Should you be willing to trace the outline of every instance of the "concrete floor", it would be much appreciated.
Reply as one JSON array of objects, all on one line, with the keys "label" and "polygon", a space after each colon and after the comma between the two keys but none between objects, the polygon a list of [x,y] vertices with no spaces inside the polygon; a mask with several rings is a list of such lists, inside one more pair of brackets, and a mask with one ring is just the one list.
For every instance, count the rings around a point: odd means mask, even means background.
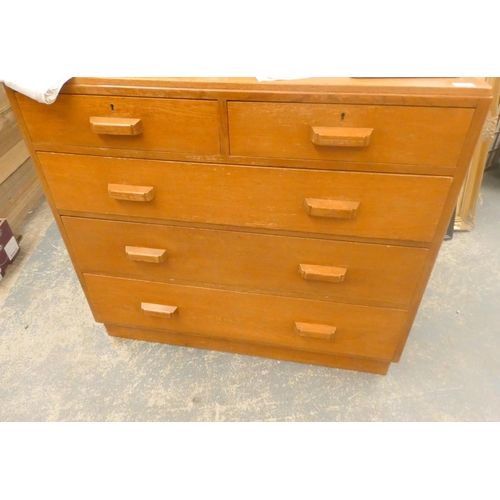
[{"label": "concrete floor", "polygon": [[95,324],[47,205],[41,202],[22,228],[22,252],[0,285],[0,421],[499,421],[500,412],[500,174],[497,170],[486,173],[474,232],[455,234],[454,239],[444,243],[401,362],[392,366],[386,377],[272,360],[111,338],[100,324]]}]

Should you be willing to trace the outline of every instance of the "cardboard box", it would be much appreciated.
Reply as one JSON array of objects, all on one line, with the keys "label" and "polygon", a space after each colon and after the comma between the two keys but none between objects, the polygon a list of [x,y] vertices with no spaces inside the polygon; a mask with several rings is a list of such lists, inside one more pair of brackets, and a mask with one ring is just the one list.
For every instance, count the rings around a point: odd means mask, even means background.
[{"label": "cardboard box", "polygon": [[6,219],[0,219],[0,281],[5,275],[7,267],[14,261],[19,251],[19,246]]}]

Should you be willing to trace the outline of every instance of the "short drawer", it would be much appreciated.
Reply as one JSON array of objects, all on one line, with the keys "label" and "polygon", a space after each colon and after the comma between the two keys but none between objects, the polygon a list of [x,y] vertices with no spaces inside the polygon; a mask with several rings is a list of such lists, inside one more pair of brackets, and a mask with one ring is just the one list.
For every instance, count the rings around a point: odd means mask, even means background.
[{"label": "short drawer", "polygon": [[79,266],[83,272],[104,274],[163,282],[180,281],[281,295],[293,295],[323,300],[405,308],[409,305],[428,253],[426,249],[395,246],[355,243],[216,230],[199,229],[174,226],[120,222],[70,217],[62,218]]},{"label": "short drawer", "polygon": [[49,106],[37,102],[18,93],[17,98],[28,128],[31,139],[36,149],[55,150],[65,146],[75,146],[201,154],[220,154],[217,101],[120,97],[60,95],[54,103]]},{"label": "short drawer", "polygon": [[250,341],[264,345],[287,346],[308,351],[364,356],[377,359],[390,360],[403,332],[406,316],[404,311],[276,296],[262,295],[205,288],[89,275],[85,275],[91,303],[96,320],[105,323],[198,334],[221,338]]},{"label": "short drawer", "polygon": [[198,164],[43,153],[38,153],[39,158],[57,206],[59,210],[147,218],[325,234],[401,240],[428,241],[432,239],[451,184],[451,178],[410,175],[400,175]]},{"label": "short drawer", "polygon": [[237,156],[348,161],[402,164],[419,164],[433,166],[456,166],[474,111],[475,110],[462,108],[324,104],[296,103],[228,102],[230,145],[230,154]]}]

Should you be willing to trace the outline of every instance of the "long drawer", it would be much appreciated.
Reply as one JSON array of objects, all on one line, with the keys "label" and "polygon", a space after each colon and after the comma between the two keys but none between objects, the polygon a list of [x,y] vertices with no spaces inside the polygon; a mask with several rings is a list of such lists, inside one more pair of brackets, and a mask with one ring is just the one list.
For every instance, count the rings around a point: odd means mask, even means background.
[{"label": "long drawer", "polygon": [[256,234],[242,232],[188,228],[175,226],[121,222],[70,217],[63,217],[63,222],[79,266],[83,272],[114,275],[161,282],[182,281],[272,294],[300,296],[323,300],[405,308],[409,305],[428,252],[427,249]]},{"label": "long drawer", "polygon": [[262,102],[228,102],[230,148],[231,155],[277,158],[336,160],[342,161],[455,166],[457,162],[474,113],[472,109],[458,108],[360,105]]},{"label": "long drawer", "polygon": [[49,106],[37,102],[18,93],[17,98],[28,128],[32,141],[37,149],[48,150],[66,145],[77,146],[200,154],[220,154],[219,141],[218,107],[217,101],[120,97],[82,96],[60,95],[54,103]]},{"label": "long drawer", "polygon": [[38,153],[39,158],[58,210],[156,219],[295,231],[333,235],[428,242],[432,239],[451,183],[452,178],[411,175],[383,174],[198,164],[48,153]]},{"label": "long drawer", "polygon": [[400,310],[341,304],[287,297],[270,296],[197,287],[107,277],[85,274],[85,278],[93,311],[97,321],[104,323],[190,333],[214,337],[255,342],[264,345],[279,345],[310,351],[361,356],[384,360],[390,360],[401,337],[407,314]]}]

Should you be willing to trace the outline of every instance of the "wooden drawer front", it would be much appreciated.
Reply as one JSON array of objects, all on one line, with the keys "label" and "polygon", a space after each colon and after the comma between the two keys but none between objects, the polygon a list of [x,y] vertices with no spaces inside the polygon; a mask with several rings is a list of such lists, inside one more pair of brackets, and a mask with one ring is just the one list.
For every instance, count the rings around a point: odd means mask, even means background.
[{"label": "wooden drawer front", "polygon": [[[287,346],[312,351],[364,356],[379,359],[390,360],[404,328],[406,313],[400,310],[377,308],[285,297],[279,297],[188,286],[133,280],[92,275],[85,275],[96,320],[105,323],[195,333],[209,336],[251,341],[262,344]],[[296,323],[310,325],[321,325],[337,329],[330,340],[302,336],[296,330]]]},{"label": "wooden drawer front", "polygon": [[[60,95],[54,104],[47,106],[22,95],[16,94],[32,140],[36,148],[50,150],[64,145],[188,153],[219,154],[218,108],[216,101],[205,101],[170,99]],[[116,119],[140,120],[140,122],[115,123]]]},{"label": "wooden drawer front", "polygon": [[[255,156],[277,158],[313,159],[404,164],[422,164],[432,166],[454,166],[457,162],[475,110],[464,108],[413,107],[293,103],[229,102],[228,107],[230,142],[230,154],[240,156]],[[351,129],[344,138],[338,137],[335,141],[335,130],[323,130],[314,138],[316,142],[343,144],[339,146],[318,145],[313,142],[312,127],[321,127],[333,129]],[[362,134],[359,129],[366,130]]]},{"label": "wooden drawer front", "polygon": [[[62,217],[79,265],[83,272],[115,275],[164,282],[180,280],[203,284],[222,286],[282,295],[295,295],[325,300],[406,308],[409,304],[427,255],[426,249],[368,244],[362,244],[213,230]],[[320,269],[312,268],[318,274],[310,273],[306,265],[320,265]],[[336,272],[328,274],[329,268],[335,268]],[[151,255],[161,255],[157,259]]]},{"label": "wooden drawer front", "polygon": [[[402,240],[431,241],[451,183],[451,178],[408,175],[398,175],[216,165],[193,164],[44,153],[38,153],[39,157],[56,203],[60,210],[217,224],[329,234]],[[306,200],[319,200],[343,203],[360,203],[349,219],[324,216],[321,207],[315,212],[306,207]],[[109,193],[110,183],[114,190],[142,191],[138,201],[111,198]],[[340,207],[340,217],[345,217],[345,210]]]}]

